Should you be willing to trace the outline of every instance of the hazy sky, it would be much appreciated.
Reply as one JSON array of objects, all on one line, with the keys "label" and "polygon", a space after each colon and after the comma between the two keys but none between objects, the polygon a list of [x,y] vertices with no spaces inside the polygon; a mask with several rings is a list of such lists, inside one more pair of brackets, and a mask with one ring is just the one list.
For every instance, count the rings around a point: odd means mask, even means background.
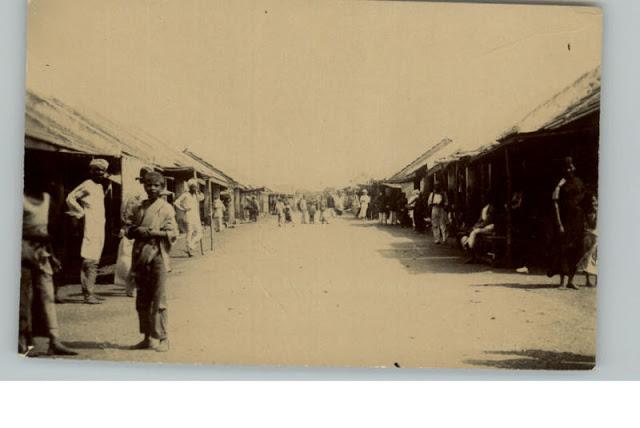
[{"label": "hazy sky", "polygon": [[597,9],[400,2],[321,1],[97,0],[32,0],[29,7],[27,87],[46,95],[53,95],[81,110],[88,109],[128,126],[140,128],[180,149],[189,147],[238,178],[254,184],[283,185],[314,189],[330,185],[346,185],[357,176],[388,177],[445,136],[470,144],[490,140],[544,100],[601,62],[601,15]]}]

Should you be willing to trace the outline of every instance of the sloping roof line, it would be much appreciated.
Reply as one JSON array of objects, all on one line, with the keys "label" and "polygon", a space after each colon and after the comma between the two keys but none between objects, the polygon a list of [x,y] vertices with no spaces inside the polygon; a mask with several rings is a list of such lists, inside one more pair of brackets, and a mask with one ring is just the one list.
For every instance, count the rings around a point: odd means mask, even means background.
[{"label": "sloping roof line", "polygon": [[198,164],[202,171],[201,173],[209,177],[215,181],[219,184],[226,186],[233,185],[237,184],[232,178],[223,173],[218,169],[202,158],[196,154],[186,149],[181,153],[188,159],[191,164]]},{"label": "sloping roof line", "polygon": [[44,99],[27,90],[25,102],[25,134],[34,139],[48,142],[72,151],[101,155],[119,156],[121,152],[121,146],[115,137],[89,121],[83,119],[81,115],[56,99]]},{"label": "sloping roof line", "polygon": [[446,137],[435,144],[417,158],[385,181],[392,182],[396,182],[410,179],[412,174],[414,174],[417,170],[426,165],[433,155],[448,145],[452,143],[451,139]]},{"label": "sloping roof line", "polygon": [[599,108],[600,100],[601,78],[600,66],[597,67],[581,76],[574,82],[559,92],[547,101],[534,109],[529,113],[512,128],[510,133],[523,133],[532,132],[544,129],[554,129],[585,115]]},{"label": "sloping roof line", "polygon": [[154,164],[162,168],[185,167],[191,168],[205,176],[211,176],[225,186],[228,182],[224,175],[209,169],[186,154],[171,148],[164,142],[149,134],[134,128],[125,129],[114,122],[95,113],[82,114],[56,98],[44,98],[27,89],[26,99],[25,128],[26,136],[72,151],[95,155],[114,156],[130,155],[150,164]]},{"label": "sloping roof line", "polygon": [[493,141],[478,144],[474,147],[465,149],[457,148],[455,144],[448,147],[439,154],[444,156],[433,160],[433,164],[447,163],[466,157],[477,157],[496,149],[509,137],[518,134],[522,134],[545,130],[554,130],[594,112],[600,109],[600,65],[592,70],[583,74],[574,82],[531,111],[512,127],[505,131]]},{"label": "sloping roof line", "polygon": [[230,184],[239,186],[243,186],[239,182],[232,177],[227,174],[223,171],[215,166],[210,162],[194,152],[188,149],[184,149],[183,152],[185,155],[200,163],[205,166],[212,171],[218,176],[225,180]]}]

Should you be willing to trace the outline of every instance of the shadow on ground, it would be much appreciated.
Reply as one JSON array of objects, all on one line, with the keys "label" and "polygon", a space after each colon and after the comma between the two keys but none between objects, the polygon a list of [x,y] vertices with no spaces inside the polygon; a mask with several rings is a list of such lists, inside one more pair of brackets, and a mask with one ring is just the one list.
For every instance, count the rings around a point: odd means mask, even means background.
[{"label": "shadow on ground", "polygon": [[435,273],[443,273],[466,274],[483,272],[496,269],[484,264],[477,263],[471,264],[464,263],[469,258],[463,251],[454,245],[452,241],[445,245],[436,245],[431,235],[418,233],[411,229],[397,226],[383,225],[373,222],[363,223],[355,221],[349,225],[355,227],[373,227],[394,237],[408,240],[411,242],[393,242],[386,248],[376,250],[384,257],[398,260],[411,274]]},{"label": "shadow on ground", "polygon": [[489,283],[485,284],[476,284],[471,286],[476,287],[500,287],[507,288],[528,290],[549,289],[553,289],[558,288],[558,284],[552,283]]},{"label": "shadow on ground", "polygon": [[64,341],[64,344],[73,349],[76,350],[104,349],[130,350],[132,345],[124,345],[116,344],[109,342],[101,342],[79,341]]},{"label": "shadow on ground", "polygon": [[[78,352],[80,357],[82,357],[82,350],[106,350],[110,349],[121,350],[131,350],[130,345],[122,345],[109,342],[72,341],[63,340],[64,345]],[[34,349],[30,352],[29,357],[34,358],[40,358],[53,357],[48,354],[49,339],[44,337],[36,337],[34,340]],[[63,357],[66,358],[75,358],[73,357]]]},{"label": "shadow on ground", "polygon": [[511,358],[496,360],[466,360],[465,363],[479,366],[483,366],[504,369],[527,370],[592,370],[595,366],[595,356],[577,354],[566,352],[558,352],[538,350],[523,350],[521,351],[485,351],[486,355],[502,356]]}]

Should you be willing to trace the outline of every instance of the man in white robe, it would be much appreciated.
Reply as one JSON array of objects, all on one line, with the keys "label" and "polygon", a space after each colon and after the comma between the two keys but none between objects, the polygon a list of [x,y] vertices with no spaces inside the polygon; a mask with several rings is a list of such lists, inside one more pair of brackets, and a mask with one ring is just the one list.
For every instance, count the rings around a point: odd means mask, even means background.
[{"label": "man in white robe", "polygon": [[103,299],[95,295],[95,285],[99,263],[103,249],[105,238],[105,207],[104,202],[105,194],[102,182],[107,178],[108,162],[103,159],[93,159],[89,166],[90,177],[70,192],[65,201],[69,209],[68,214],[78,219],[84,219],[84,226],[81,253],[82,260],[81,277],[82,290],[85,304],[99,304]]}]

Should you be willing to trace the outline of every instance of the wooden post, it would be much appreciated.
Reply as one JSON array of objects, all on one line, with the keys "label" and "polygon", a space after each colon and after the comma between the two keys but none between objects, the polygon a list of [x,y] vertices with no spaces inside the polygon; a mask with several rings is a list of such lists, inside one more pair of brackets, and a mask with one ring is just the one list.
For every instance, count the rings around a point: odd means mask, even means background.
[{"label": "wooden post", "polygon": [[[201,255],[205,255],[204,254],[203,233],[201,233],[201,237],[199,241],[201,253]],[[196,181],[197,185],[197,192],[201,191],[200,190],[197,172],[194,169],[194,177]],[[207,205],[206,196],[205,194],[205,199],[203,202],[205,215],[206,215],[207,209]],[[201,220],[201,231],[205,231],[202,219]],[[198,210],[200,209],[199,202],[198,204]]]},{"label": "wooden post", "polygon": [[[213,251],[214,249],[214,233],[213,214],[213,210],[212,208],[209,212],[210,234],[210,250]],[[213,196],[212,193],[212,183],[210,180],[208,183],[208,189],[207,189],[209,196],[211,200]]]},{"label": "wooden post", "polygon": [[468,219],[473,217],[469,214],[469,209],[471,205],[470,200],[470,179],[469,164],[465,165],[465,207],[464,220],[468,222]]},{"label": "wooden post", "polygon": [[509,154],[509,149],[505,147],[504,157],[505,155],[505,165],[506,187],[506,237],[506,263],[508,267],[512,267],[513,257],[512,258],[513,236],[513,223],[511,207],[512,187],[512,181],[511,168]]}]

